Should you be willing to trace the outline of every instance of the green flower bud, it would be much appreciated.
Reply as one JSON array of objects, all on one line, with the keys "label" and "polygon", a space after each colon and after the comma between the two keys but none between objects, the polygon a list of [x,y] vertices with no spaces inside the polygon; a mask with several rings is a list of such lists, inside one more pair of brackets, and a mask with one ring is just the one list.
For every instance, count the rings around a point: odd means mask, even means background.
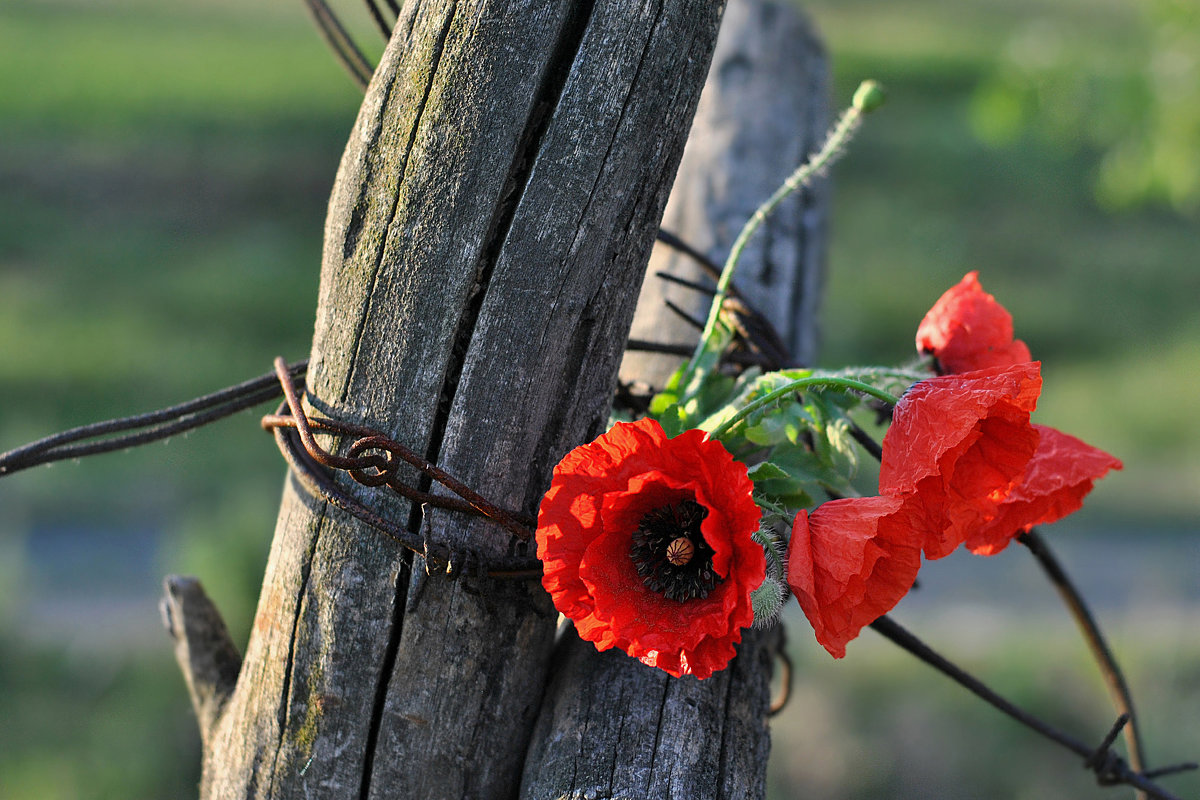
[{"label": "green flower bud", "polygon": [[767,576],[758,589],[751,593],[750,597],[754,614],[753,628],[762,629],[772,624],[782,612],[785,598],[783,586],[776,579]]},{"label": "green flower bud", "polygon": [[864,114],[873,111],[883,104],[886,98],[886,93],[882,85],[874,80],[866,80],[861,83],[854,94],[852,102],[854,107]]}]

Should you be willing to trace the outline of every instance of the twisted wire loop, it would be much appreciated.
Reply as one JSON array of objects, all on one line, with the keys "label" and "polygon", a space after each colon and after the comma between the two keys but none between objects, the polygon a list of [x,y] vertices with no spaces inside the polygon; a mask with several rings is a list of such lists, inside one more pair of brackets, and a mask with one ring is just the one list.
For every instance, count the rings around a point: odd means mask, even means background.
[{"label": "twisted wire loop", "polygon": [[[1098,784],[1103,786],[1132,785],[1142,793],[1158,798],[1173,798],[1148,781],[1152,779],[1197,769],[1198,765],[1192,761],[1144,771],[1136,770],[1124,759],[1113,752],[1111,748],[1122,731],[1132,720],[1132,715],[1126,711],[1118,716],[1114,724],[1097,749],[1085,759],[1084,768],[1095,773]],[[1131,776],[1136,776],[1137,780],[1132,780]]]},{"label": "twisted wire loop", "polygon": [[[274,433],[278,446],[299,482],[309,493],[336,506],[425,558],[426,572],[441,571],[451,578],[465,573],[501,579],[533,579],[541,576],[540,561],[526,554],[535,521],[526,514],[499,507],[445,471],[425,460],[406,446],[368,427],[305,414],[283,358],[275,359],[275,372],[286,398],[276,413],[262,417],[262,427]],[[429,540],[428,533],[416,533],[378,514],[340,489],[322,467],[347,472],[357,483],[369,487],[387,487],[426,510],[436,508],[486,518],[500,525],[512,535],[508,555],[497,559],[469,549],[457,550]],[[409,486],[398,474],[401,464],[408,464],[458,496],[438,495]],[[316,443],[314,430],[355,439],[343,455],[333,454]]]}]

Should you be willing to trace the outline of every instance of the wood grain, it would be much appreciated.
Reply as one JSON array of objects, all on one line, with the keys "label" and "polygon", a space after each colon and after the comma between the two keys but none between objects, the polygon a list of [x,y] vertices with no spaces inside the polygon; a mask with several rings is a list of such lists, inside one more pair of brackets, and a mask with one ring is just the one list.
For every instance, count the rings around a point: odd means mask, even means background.
[{"label": "wood grain", "polygon": [[[317,413],[371,426],[416,449],[503,505],[533,511],[561,454],[602,430],[639,283],[710,60],[722,4],[705,0],[458,0],[407,2],[352,131],[331,197],[306,403]],[[204,756],[201,797],[512,797],[516,791],[528,738],[542,699],[556,620],[542,587],[425,574],[423,561],[287,481],[255,624],[234,692],[211,725]],[[428,516],[397,497],[359,487],[342,476],[342,486],[372,508],[447,546],[504,554],[512,545],[507,534],[489,523],[440,512]]]},{"label": "wood grain", "polygon": [[[682,800],[763,799],[770,742],[767,722],[772,664],[781,642],[780,630],[747,630],[731,666],[707,679],[673,678],[618,652],[599,653],[568,627],[559,644],[547,693],[526,760],[521,795],[528,800],[567,798],[663,798]],[[791,6],[757,0],[730,0],[707,82],[663,224],[720,262],[743,223],[820,141],[827,117],[824,54],[804,19]],[[824,263],[824,186],[790,200],[768,224],[766,234],[748,250],[738,285],[794,346],[810,355],[815,346],[816,310]],[[708,299],[694,293],[681,294],[648,275],[639,300],[633,336],[694,343],[697,333],[665,311],[664,294],[706,315]],[[622,379],[661,384],[680,359],[630,353],[622,364]],[[659,246],[650,264],[696,280],[702,275],[693,263]]]}]

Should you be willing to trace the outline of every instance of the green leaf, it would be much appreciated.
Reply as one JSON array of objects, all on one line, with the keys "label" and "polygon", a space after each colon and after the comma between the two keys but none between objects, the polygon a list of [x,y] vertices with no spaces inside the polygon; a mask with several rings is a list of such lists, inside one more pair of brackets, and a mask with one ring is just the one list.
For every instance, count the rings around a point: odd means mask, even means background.
[{"label": "green leaf", "polygon": [[751,480],[756,482],[761,480],[782,479],[787,479],[791,477],[789,473],[781,467],[771,462],[763,462],[753,466],[748,470],[748,474]]},{"label": "green leaf", "polygon": [[793,514],[800,509],[815,506],[816,502],[813,496],[803,488],[801,483],[793,481],[766,481],[756,487],[756,496],[761,496],[763,504],[771,506],[780,511]]},{"label": "green leaf", "polygon": [[761,413],[751,414],[747,419],[742,434],[746,439],[761,446],[772,446],[787,443],[798,443],[804,432],[815,429],[817,421],[803,406],[792,399],[777,407],[764,409]]},{"label": "green leaf", "polygon": [[831,447],[830,454],[830,463],[839,473],[844,474],[848,479],[853,479],[857,474],[859,464],[856,443],[850,433],[850,423],[845,417],[834,421],[825,428],[826,439]]},{"label": "green leaf", "polygon": [[668,379],[663,389],[652,398],[649,408],[650,415],[656,418],[660,418],[667,408],[679,401],[679,384],[683,379],[684,369],[680,366]]},{"label": "green leaf", "polygon": [[[769,446],[787,441],[794,441],[811,423],[810,414],[793,399],[785,397],[780,400],[750,414],[743,424],[731,432],[758,446]],[[807,376],[810,371],[801,369],[783,370],[761,374],[752,368],[744,373],[736,382],[729,393],[731,398],[723,407],[718,408],[697,424],[699,428],[709,431],[715,430],[752,402],[796,380]]]},{"label": "green leaf", "polygon": [[659,414],[654,415],[662,426],[667,438],[673,438],[688,430],[687,418],[682,408],[677,403],[672,403]]},{"label": "green leaf", "polygon": [[697,410],[699,414],[707,414],[728,404],[733,394],[736,382],[733,377],[716,373],[710,373],[700,384],[695,400]]},{"label": "green leaf", "polygon": [[[772,452],[771,461],[788,471],[794,481],[808,489],[826,488],[844,495],[852,494],[856,491],[849,479],[832,461],[829,456],[831,449],[827,441],[822,437],[814,437],[814,450],[801,445],[786,445],[778,447]],[[822,446],[826,452],[822,454]]]}]

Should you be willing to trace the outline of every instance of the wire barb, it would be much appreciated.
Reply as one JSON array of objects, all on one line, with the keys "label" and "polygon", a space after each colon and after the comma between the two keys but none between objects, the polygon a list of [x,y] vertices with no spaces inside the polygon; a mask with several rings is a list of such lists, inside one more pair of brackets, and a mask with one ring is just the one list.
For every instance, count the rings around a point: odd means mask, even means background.
[{"label": "wire barb", "polygon": [[885,614],[871,624],[871,628],[919,659],[936,669],[1008,716],[1052,741],[1084,758],[1086,767],[1094,772],[1100,785],[1127,784],[1159,800],[1179,800],[1181,799],[1161,788],[1148,777],[1134,769],[1110,749],[1113,742],[1127,723],[1129,718],[1123,713],[1098,748],[1091,748],[1078,739],[1062,731],[1012,703],[937,652]]},{"label": "wire barb", "polygon": [[1130,716],[1127,712],[1119,716],[1110,730],[1094,753],[1084,763],[1084,767],[1094,772],[1100,785],[1118,785],[1123,783],[1120,772],[1125,763],[1110,749],[1130,720]]},{"label": "wire barb", "polygon": [[1150,779],[1167,776],[1200,769],[1200,765],[1195,762],[1184,762],[1148,770],[1143,773],[1144,777]]},{"label": "wire barb", "polygon": [[[342,510],[416,554],[433,558],[435,554],[427,552],[424,536],[409,531],[406,527],[381,516],[337,487],[330,477],[301,445],[292,425],[274,427],[276,442],[295,479],[306,492],[315,498]],[[479,569],[483,576],[495,579],[530,580],[539,578],[541,574],[540,563],[536,559],[525,557],[511,557],[504,559],[489,559],[487,570]],[[448,576],[457,577],[461,571],[455,571]],[[436,566],[427,560],[426,567]]]}]

